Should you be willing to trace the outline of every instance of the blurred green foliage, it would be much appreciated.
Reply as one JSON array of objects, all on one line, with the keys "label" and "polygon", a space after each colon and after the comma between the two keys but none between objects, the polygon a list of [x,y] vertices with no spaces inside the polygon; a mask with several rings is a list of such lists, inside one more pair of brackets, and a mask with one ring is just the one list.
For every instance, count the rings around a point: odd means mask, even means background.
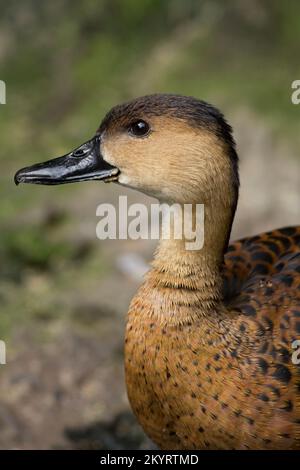
[{"label": "blurred green foliage", "polygon": [[60,259],[69,259],[72,255],[72,247],[66,242],[59,242],[51,240],[45,231],[43,226],[32,226],[28,225],[22,230],[6,230],[0,237],[1,248],[0,249],[0,254],[2,261],[2,276],[4,273],[6,277],[17,281],[21,281],[24,269],[34,269],[40,271],[48,270],[55,266]]}]

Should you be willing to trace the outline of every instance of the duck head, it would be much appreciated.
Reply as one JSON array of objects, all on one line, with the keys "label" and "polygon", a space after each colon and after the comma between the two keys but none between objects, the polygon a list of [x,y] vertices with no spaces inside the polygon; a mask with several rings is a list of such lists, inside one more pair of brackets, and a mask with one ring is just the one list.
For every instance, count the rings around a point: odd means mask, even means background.
[{"label": "duck head", "polygon": [[176,95],[158,94],[142,97],[115,107],[106,115],[93,138],[66,155],[21,169],[15,175],[15,184],[26,183],[53,185],[92,180],[114,181],[118,183],[144,192],[161,200],[186,203],[205,201],[218,189],[218,194],[222,188],[224,193],[232,192],[237,198],[238,182],[237,157],[230,127],[220,112],[212,106],[195,98]]},{"label": "duck head", "polygon": [[156,94],[139,98],[127,103],[114,107],[104,118],[94,137],[67,155],[19,170],[15,176],[15,183],[28,183],[52,185],[91,180],[113,181],[125,186],[141,191],[164,202],[173,203],[203,203],[215,207],[219,214],[226,213],[232,222],[237,200],[239,183],[238,172],[238,160],[230,127],[222,115],[215,107],[194,98],[167,94]]}]

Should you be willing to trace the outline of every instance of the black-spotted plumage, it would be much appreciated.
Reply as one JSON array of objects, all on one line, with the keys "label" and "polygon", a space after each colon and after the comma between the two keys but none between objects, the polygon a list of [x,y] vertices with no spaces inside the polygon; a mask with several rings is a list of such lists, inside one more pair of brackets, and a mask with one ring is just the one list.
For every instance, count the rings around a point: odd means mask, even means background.
[{"label": "black-spotted plumage", "polygon": [[[277,416],[275,410],[274,426],[286,428],[289,432],[282,433],[282,439],[286,447],[300,448],[300,366],[299,362],[300,330],[300,227],[288,227],[264,233],[258,236],[246,238],[231,244],[225,256],[224,277],[224,299],[228,308],[238,311],[241,318],[245,320],[241,327],[242,334],[247,334],[247,329],[252,327],[260,329],[260,334],[254,338],[257,343],[256,353],[251,359],[256,361],[258,374],[264,375],[264,392],[259,392],[258,397],[265,406],[270,402],[277,410]],[[266,445],[274,449],[274,443],[272,439]],[[260,412],[267,411],[262,407]]]}]

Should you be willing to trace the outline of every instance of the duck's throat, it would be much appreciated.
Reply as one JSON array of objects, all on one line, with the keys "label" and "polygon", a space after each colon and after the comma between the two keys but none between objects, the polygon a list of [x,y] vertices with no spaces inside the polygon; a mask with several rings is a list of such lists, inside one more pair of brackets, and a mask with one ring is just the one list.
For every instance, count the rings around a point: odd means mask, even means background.
[{"label": "duck's throat", "polygon": [[[222,270],[224,246],[228,234],[220,232],[220,226],[213,229],[211,214],[206,210],[205,217],[210,226],[206,227],[204,222],[204,235],[203,246],[199,249],[191,249],[190,240],[183,236],[182,239],[175,239],[174,227],[171,228],[171,237],[160,240],[151,269],[147,275],[144,283],[131,305],[131,309],[142,308],[143,313],[159,319],[164,323],[181,324],[194,321],[202,317],[211,315],[222,310]],[[192,217],[195,218],[195,210]]]}]

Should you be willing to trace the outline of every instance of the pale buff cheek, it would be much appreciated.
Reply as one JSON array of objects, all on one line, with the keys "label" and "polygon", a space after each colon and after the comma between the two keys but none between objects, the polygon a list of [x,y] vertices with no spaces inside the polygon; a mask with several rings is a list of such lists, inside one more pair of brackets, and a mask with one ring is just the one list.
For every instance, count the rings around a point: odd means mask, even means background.
[{"label": "pale buff cheek", "polygon": [[[118,178],[118,183],[124,186],[139,190],[148,193],[149,188],[153,189],[152,187],[154,183],[152,177],[153,169],[152,165],[147,166],[147,163],[142,165],[140,163],[143,156],[137,158],[137,154],[140,153],[140,149],[138,145],[136,145],[137,149],[130,143],[126,142],[126,139],[116,137],[114,138],[110,137],[106,140],[104,140],[101,146],[101,152],[104,160],[110,164],[117,167],[120,171]],[[152,196],[152,191],[150,189],[151,194]]]},{"label": "pale buff cheek", "polygon": [[[101,147],[101,153],[104,160],[108,163],[119,168],[118,164],[112,156],[113,152],[110,151],[109,147],[110,146],[103,143]],[[132,182],[132,180],[130,176],[121,172],[119,176],[118,177],[118,182],[122,185],[127,186],[131,186]]]},{"label": "pale buff cheek", "polygon": [[132,167],[131,171],[123,168],[122,159],[118,159],[113,157],[114,154],[117,150],[115,145],[108,143],[103,143],[101,147],[101,152],[104,160],[110,164],[119,168],[120,172],[117,180],[119,184],[126,187],[139,189],[143,192],[143,178],[140,178],[138,172],[138,168]]},{"label": "pale buff cheek", "polygon": [[101,144],[101,153],[104,160],[108,163],[114,166],[118,166],[117,165],[112,155],[113,155],[113,152],[110,151],[109,146],[105,144],[105,142]]},{"label": "pale buff cheek", "polygon": [[131,186],[132,184],[132,178],[131,180],[130,176],[126,175],[123,173],[121,173],[118,178],[118,182],[122,185],[127,186]]}]

